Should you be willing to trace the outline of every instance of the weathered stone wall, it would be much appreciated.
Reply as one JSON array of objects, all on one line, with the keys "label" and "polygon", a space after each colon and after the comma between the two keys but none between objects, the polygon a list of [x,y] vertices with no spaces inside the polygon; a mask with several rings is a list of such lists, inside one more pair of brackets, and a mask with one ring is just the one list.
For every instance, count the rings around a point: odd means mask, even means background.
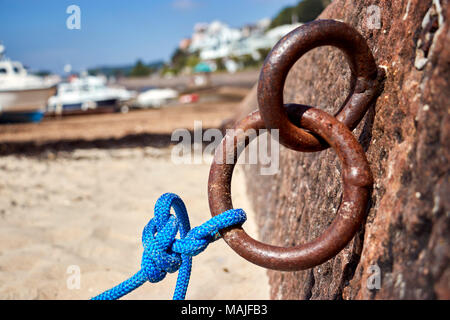
[{"label": "weathered stone wall", "polygon": [[[449,237],[450,233],[449,158],[450,39],[449,26],[450,11],[448,0],[372,1],[335,0],[318,18],[340,20],[353,26],[366,38],[378,65],[386,70],[384,90],[354,133],[364,148],[372,169],[375,181],[366,223],[347,247],[333,259],[312,269],[298,272],[269,271],[272,299],[450,299]],[[288,246],[298,245],[316,237],[330,224],[339,206],[342,191],[339,161],[333,150],[310,154],[295,152],[281,147],[280,173],[275,176],[260,176],[258,166],[247,166],[248,187],[258,218],[262,241],[277,245]],[[287,80],[284,93],[285,101],[318,106],[331,113],[337,110],[345,98],[349,85],[349,70],[343,56],[338,49],[323,47],[308,53],[292,69]],[[380,267],[381,275],[381,289],[370,290],[367,285],[374,264]],[[256,89],[243,102],[243,111],[237,118],[256,108]],[[371,4],[380,8],[381,29],[373,29],[373,11],[367,11]]]}]

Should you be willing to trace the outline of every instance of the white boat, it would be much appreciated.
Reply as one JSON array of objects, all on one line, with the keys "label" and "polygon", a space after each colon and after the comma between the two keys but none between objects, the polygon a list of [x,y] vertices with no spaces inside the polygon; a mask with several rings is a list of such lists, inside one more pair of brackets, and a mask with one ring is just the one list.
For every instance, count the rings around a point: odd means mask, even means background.
[{"label": "white boat", "polygon": [[48,99],[56,91],[56,85],[55,81],[41,77],[30,75],[20,62],[10,60],[4,57],[4,47],[0,44],[0,123],[29,122],[38,122],[42,119]]},{"label": "white boat", "polygon": [[178,98],[179,93],[175,90],[167,88],[160,89],[151,89],[143,92],[138,95],[136,101],[136,107],[140,108],[153,107],[159,107],[165,104]]},{"label": "white boat", "polygon": [[85,113],[88,112],[92,113],[105,112],[128,111],[129,107],[127,104],[135,97],[134,92],[121,88],[111,88],[106,85],[106,79],[98,76],[83,76],[79,78],[75,78],[68,82],[61,83],[58,85],[56,94],[49,99],[47,107],[47,113],[56,115],[65,114]]}]

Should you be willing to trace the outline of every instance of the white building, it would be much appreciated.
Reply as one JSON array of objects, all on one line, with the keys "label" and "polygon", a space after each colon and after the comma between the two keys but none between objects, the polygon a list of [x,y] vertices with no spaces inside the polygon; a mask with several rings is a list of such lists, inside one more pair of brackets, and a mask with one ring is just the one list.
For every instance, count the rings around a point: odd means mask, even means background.
[{"label": "white building", "polygon": [[199,51],[201,60],[212,60],[218,58],[222,58],[231,55],[231,45],[242,37],[240,30],[231,28],[219,21],[214,21],[210,24],[200,23],[195,25],[191,43],[189,50],[191,52]]},{"label": "white building", "polygon": [[270,19],[263,19],[254,24],[245,26],[240,29],[231,28],[227,25],[219,21],[214,21],[210,24],[204,23],[199,23],[195,25],[190,45],[188,51],[193,52],[198,51],[200,59],[206,61],[212,61],[216,59],[220,59],[232,57],[237,57],[245,55],[250,55],[256,60],[261,58],[258,50],[271,48],[286,34],[301,25],[299,24],[285,25],[277,27],[266,32],[267,27],[270,25]]}]

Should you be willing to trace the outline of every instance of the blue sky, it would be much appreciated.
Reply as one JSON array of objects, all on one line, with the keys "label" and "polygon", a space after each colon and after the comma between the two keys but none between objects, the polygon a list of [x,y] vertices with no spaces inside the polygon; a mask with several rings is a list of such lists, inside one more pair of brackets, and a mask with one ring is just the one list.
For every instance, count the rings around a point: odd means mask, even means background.
[{"label": "blue sky", "polygon": [[[72,64],[75,70],[104,65],[120,65],[134,63],[139,57],[147,62],[158,60],[167,60],[182,38],[190,36],[196,22],[210,22],[217,19],[235,27],[267,17],[274,17],[284,6],[296,4],[299,0],[146,0],[70,0],[0,0],[0,40],[6,47],[8,57],[22,62],[33,70],[48,70],[61,73],[64,65],[68,63]],[[74,4],[81,8],[81,30],[68,30],[65,22],[69,16],[66,12],[67,7]]]}]

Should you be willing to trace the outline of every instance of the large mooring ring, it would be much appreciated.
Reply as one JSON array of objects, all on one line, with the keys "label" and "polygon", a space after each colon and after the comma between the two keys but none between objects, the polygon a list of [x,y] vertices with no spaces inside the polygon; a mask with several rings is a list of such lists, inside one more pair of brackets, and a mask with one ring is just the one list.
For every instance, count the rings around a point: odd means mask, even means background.
[{"label": "large mooring ring", "polygon": [[331,20],[317,20],[301,26],[284,36],[274,47],[265,59],[260,75],[257,94],[260,113],[267,129],[279,129],[279,138],[281,144],[293,150],[310,152],[322,150],[329,147],[314,135],[292,124],[288,119],[287,113],[283,107],[283,91],[286,78],[293,65],[307,52],[319,46],[333,46],[342,50],[346,57],[351,71],[351,83],[350,92],[344,104],[334,116],[352,130],[356,127],[363,117],[374,99],[379,93],[381,80],[384,76],[383,71],[377,69],[372,53],[365,40],[354,28],[342,22]]},{"label": "large mooring ring", "polygon": [[[293,119],[297,119],[298,125],[323,138],[337,153],[342,165],[343,189],[342,201],[338,211],[331,225],[317,238],[307,243],[294,247],[279,247],[260,242],[252,238],[240,227],[232,227],[222,230],[221,234],[228,245],[242,257],[255,264],[270,269],[289,271],[301,270],[313,267],[322,263],[333,257],[338,253],[348,244],[360,227],[364,220],[371,187],[373,183],[372,175],[362,147],[347,127],[332,116],[325,112],[315,108],[301,105],[287,105],[287,113]],[[265,125],[257,110],[238,123],[235,127],[237,134],[227,133],[217,150],[210,170],[208,186],[208,195],[211,214],[214,216],[233,208],[231,196],[231,181],[234,167],[240,152],[251,141],[245,133],[247,129],[254,129],[258,134],[260,129],[264,129]],[[235,160],[230,163],[230,159]]]}]

